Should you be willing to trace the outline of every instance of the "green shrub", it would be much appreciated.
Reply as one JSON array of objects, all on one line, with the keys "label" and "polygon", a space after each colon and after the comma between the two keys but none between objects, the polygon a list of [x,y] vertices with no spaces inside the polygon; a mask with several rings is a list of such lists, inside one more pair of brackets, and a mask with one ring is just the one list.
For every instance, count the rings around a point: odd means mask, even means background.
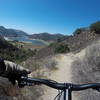
[{"label": "green shrub", "polygon": [[68,45],[64,44],[60,44],[56,46],[54,51],[56,52],[54,53],[65,53],[70,51],[70,48],[69,50]]},{"label": "green shrub", "polygon": [[58,44],[55,42],[51,43],[50,42],[49,47],[54,47]]}]

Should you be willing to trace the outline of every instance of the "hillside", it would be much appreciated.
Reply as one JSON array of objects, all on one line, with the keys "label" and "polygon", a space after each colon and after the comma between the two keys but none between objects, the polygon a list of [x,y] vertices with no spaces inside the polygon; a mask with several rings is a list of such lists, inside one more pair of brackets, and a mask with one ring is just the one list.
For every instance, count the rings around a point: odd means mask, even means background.
[{"label": "hillside", "polygon": [[[58,53],[64,53],[73,52],[77,52],[85,48],[89,45],[93,43],[95,41],[99,39],[100,39],[100,34],[99,34],[100,32],[96,32],[94,28],[94,30],[90,28],[92,26],[90,25],[89,27],[85,28],[81,28],[76,30],[73,34],[74,35],[63,37],[65,38],[61,38],[55,42],[50,44],[48,47],[42,49],[37,53],[36,57],[39,58],[48,56],[57,54]],[[95,22],[93,25],[96,24]]]},{"label": "hillside", "polygon": [[84,30],[79,34],[77,34],[72,36],[68,38],[63,41],[60,42],[63,44],[67,44],[70,49],[70,51],[78,51],[82,49],[91,44],[92,44],[92,42],[99,39],[100,37],[100,35],[95,33],[96,32],[92,32],[89,30]]},{"label": "hillside", "polygon": [[[38,57],[39,58],[48,56],[53,55],[57,53],[63,53],[72,52],[76,52],[81,50],[91,44],[92,44],[92,42],[100,38],[100,35],[99,34],[95,34],[94,32],[87,31],[83,31],[82,33],[77,35],[71,36],[68,37],[63,40],[62,40],[59,42],[57,41],[51,44],[47,47],[42,49],[37,53],[36,57]],[[66,46],[69,47],[65,49]],[[64,50],[61,50],[62,49]]]},{"label": "hillside", "polygon": [[56,41],[57,39],[65,37],[64,35],[60,34],[56,34],[44,33],[39,33],[37,34],[33,34],[29,36],[31,39],[38,39],[46,41]]}]

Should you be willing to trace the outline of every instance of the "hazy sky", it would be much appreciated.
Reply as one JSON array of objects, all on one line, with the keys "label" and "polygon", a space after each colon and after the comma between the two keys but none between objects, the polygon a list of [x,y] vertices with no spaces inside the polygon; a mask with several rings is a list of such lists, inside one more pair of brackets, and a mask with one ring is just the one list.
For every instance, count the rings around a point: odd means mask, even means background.
[{"label": "hazy sky", "polygon": [[12,28],[19,29],[23,30],[31,34],[32,33],[45,32],[54,33],[71,34],[76,28],[88,26],[90,24],[98,20],[100,20],[100,0],[0,0],[0,25],[2,25],[8,28]]}]

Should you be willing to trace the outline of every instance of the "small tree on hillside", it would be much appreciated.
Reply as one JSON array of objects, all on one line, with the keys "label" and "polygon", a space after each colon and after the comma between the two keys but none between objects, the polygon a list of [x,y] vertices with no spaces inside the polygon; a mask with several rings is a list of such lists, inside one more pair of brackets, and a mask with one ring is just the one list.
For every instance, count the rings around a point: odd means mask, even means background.
[{"label": "small tree on hillside", "polygon": [[80,28],[76,29],[73,33],[73,35],[76,35],[81,34],[82,31],[86,30],[86,28]]},{"label": "small tree on hillside", "polygon": [[100,34],[100,21],[98,21],[90,25],[90,30],[93,31],[94,31],[98,34]]}]

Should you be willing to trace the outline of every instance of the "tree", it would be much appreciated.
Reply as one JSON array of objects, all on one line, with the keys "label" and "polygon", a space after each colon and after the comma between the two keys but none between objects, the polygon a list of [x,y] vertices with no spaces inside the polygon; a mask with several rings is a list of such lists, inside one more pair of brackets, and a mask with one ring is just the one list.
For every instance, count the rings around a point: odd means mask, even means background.
[{"label": "tree", "polygon": [[82,31],[86,30],[86,28],[80,28],[76,29],[73,33],[75,35],[81,34]]},{"label": "tree", "polygon": [[100,34],[100,21],[98,21],[90,25],[90,30],[96,32],[98,34]]}]

